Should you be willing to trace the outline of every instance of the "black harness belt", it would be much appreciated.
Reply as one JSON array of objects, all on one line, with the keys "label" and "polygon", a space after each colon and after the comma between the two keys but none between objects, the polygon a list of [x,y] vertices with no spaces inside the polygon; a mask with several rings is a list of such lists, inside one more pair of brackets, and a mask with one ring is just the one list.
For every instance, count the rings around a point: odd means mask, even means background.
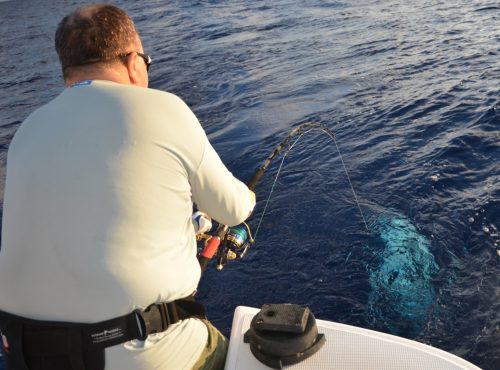
[{"label": "black harness belt", "polygon": [[7,357],[9,370],[104,370],[105,364],[104,349],[122,343],[135,339],[145,340],[148,335],[165,331],[171,325],[188,318],[206,319],[204,306],[190,297],[167,303],[152,304],[144,310],[136,310],[126,315],[112,319],[92,324],[34,320],[0,311],[0,330],[7,339],[9,346]]}]

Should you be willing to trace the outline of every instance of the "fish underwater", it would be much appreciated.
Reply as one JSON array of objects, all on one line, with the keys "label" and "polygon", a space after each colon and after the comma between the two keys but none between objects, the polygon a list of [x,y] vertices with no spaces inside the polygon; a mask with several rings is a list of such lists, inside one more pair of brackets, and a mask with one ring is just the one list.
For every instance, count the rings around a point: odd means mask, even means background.
[{"label": "fish underwater", "polygon": [[419,232],[409,219],[399,215],[390,215],[386,214],[375,218],[370,224],[371,230],[383,245],[383,250],[377,255],[380,259],[378,266],[370,271],[369,282],[371,289],[368,300],[367,312],[368,320],[378,329],[388,331],[393,334],[413,338],[417,336],[429,321],[431,312],[435,305],[435,293],[432,283],[433,276],[438,272],[439,268],[430,249],[430,241]]}]

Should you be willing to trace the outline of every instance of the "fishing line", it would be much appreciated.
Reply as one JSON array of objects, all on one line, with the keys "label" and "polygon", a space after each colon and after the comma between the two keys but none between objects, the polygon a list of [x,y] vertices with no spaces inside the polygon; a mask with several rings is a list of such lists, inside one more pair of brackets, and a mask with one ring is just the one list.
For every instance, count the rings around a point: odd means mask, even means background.
[{"label": "fishing line", "polygon": [[265,205],[254,234],[253,239],[256,239],[269,203],[285,160],[288,154],[297,143],[305,134],[315,130],[318,130],[325,133],[333,140],[341,161],[345,173],[359,211],[368,232],[369,229],[351,180],[341,152],[336,140],[333,132],[324,125],[320,123],[311,122],[307,122],[292,131],[286,139],[273,151],[264,164],[250,183],[251,185],[250,189],[253,189],[270,162],[274,157],[277,154],[287,145],[291,138],[297,134],[300,134],[291,145],[290,144],[284,153],[273,182],[270,191],[266,200]]},{"label": "fishing line", "polygon": [[[282,168],[286,157],[290,151],[305,134],[314,130],[319,130],[327,134],[334,142],[338,152],[345,172],[361,216],[364,222],[366,229],[369,231],[367,223],[361,209],[357,196],[351,181],[345,164],[334,134],[323,124],[315,122],[306,122],[293,129],[290,133],[273,151],[264,162],[249,182],[248,189],[253,190],[272,161],[282,150],[286,148],[268,196],[255,233],[252,238],[250,229],[246,223],[230,227],[226,225],[220,224],[217,228],[216,232],[205,240],[204,245],[198,257],[202,271],[204,272],[211,258],[217,253],[217,262],[216,269],[221,270],[228,261],[244,257],[249,247],[254,243],[261,225]],[[297,137],[290,145],[290,142],[296,135]]]}]

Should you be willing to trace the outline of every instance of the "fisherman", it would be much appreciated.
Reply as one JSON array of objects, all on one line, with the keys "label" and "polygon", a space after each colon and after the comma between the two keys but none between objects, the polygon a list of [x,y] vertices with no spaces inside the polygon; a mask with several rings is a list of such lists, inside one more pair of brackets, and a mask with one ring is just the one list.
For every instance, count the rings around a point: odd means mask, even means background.
[{"label": "fisherman", "polygon": [[55,34],[55,45],[62,67],[65,89],[59,96],[30,115],[19,128],[9,148],[4,204],[0,261],[0,327],[9,346],[9,364],[13,369],[117,369],[222,369],[228,342],[204,317],[203,308],[192,298],[201,277],[196,254],[195,232],[191,217],[193,205],[223,224],[236,225],[247,219],[255,204],[254,194],[228,171],[211,145],[195,115],[181,99],[171,94],[147,88],[151,58],[146,55],[132,19],[120,8],[107,4],[92,4],[76,10],[61,21]]}]

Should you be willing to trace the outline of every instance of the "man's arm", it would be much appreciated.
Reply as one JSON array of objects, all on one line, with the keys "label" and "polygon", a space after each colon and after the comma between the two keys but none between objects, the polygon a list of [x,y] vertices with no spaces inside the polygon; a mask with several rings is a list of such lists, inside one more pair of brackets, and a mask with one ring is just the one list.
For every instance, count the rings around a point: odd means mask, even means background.
[{"label": "man's arm", "polygon": [[244,221],[251,213],[255,205],[255,194],[243,183],[234,177],[230,171],[225,166],[216,152],[207,139],[202,160],[197,170],[192,179],[190,179],[193,193],[193,200],[197,205],[199,210],[206,213],[219,222],[229,226],[234,226]]}]

